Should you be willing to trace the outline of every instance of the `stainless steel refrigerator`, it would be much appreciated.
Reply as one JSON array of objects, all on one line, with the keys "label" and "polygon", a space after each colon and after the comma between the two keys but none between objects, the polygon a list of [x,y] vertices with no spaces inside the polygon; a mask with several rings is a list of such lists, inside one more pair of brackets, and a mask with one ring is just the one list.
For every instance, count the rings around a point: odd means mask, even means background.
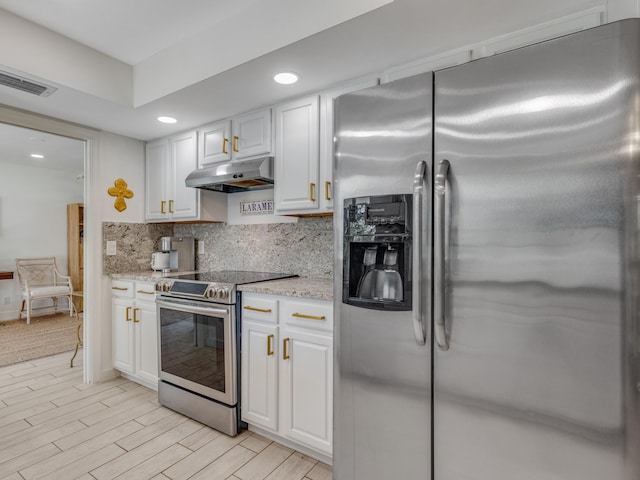
[{"label": "stainless steel refrigerator", "polygon": [[640,20],[632,18],[447,69],[400,80],[338,97],[335,108],[335,277],[336,353],[335,372],[334,479],[338,480],[640,480],[639,246],[638,237],[640,189]]}]

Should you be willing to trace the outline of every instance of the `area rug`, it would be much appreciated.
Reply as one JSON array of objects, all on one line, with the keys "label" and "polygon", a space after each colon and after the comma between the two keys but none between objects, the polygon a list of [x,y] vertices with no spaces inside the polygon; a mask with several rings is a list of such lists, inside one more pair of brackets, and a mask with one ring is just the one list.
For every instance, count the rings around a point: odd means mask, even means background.
[{"label": "area rug", "polygon": [[3,366],[74,350],[77,342],[77,330],[78,322],[75,316],[71,318],[67,312],[55,314],[32,317],[30,325],[26,325],[25,319],[0,322],[0,366]]}]

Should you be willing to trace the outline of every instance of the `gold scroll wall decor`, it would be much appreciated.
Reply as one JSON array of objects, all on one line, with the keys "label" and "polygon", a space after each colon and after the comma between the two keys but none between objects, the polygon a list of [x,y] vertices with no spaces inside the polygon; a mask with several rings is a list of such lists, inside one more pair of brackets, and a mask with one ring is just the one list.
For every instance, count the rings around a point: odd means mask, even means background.
[{"label": "gold scroll wall decor", "polygon": [[133,192],[127,188],[128,186],[127,182],[120,178],[114,181],[114,187],[108,188],[108,194],[112,196],[116,197],[114,204],[115,209],[120,212],[124,211],[127,207],[125,200],[125,198],[129,199],[135,196]]}]

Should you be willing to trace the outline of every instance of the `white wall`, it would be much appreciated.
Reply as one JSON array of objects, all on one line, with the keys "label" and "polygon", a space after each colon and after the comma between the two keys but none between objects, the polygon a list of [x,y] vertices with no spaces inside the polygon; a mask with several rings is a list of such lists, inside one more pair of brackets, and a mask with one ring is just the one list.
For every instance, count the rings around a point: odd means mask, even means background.
[{"label": "white wall", "polygon": [[[94,323],[96,335],[95,349],[93,353],[96,364],[94,381],[105,381],[115,375],[112,365],[111,287],[110,277],[103,274],[102,259],[102,222],[119,222],[144,223],[144,195],[145,181],[144,160],[145,156],[144,143],[141,141],[101,131],[98,153],[99,159],[96,163],[97,175],[92,195],[95,200],[94,226],[91,231],[94,244],[100,245],[93,259],[95,271],[100,273],[99,316]],[[115,197],[109,196],[106,190],[114,185],[114,181],[119,178],[124,179],[135,196],[126,200],[127,209],[119,213],[114,207]]]},{"label": "white wall", "polygon": [[[15,271],[15,258],[24,257],[55,256],[58,266],[62,273],[67,273],[67,233],[66,204],[83,202],[83,183],[76,179],[77,172],[70,172],[22,165],[2,161],[2,152],[0,152],[0,220],[0,270]],[[0,320],[16,319],[20,306],[20,290],[18,280],[0,280]]]}]

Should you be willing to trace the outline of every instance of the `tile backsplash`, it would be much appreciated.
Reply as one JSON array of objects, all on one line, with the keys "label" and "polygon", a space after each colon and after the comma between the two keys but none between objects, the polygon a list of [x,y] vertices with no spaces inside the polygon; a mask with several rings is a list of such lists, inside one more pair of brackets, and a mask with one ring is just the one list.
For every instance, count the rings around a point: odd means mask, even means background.
[{"label": "tile backsplash", "polygon": [[[107,274],[150,271],[151,254],[160,248],[159,239],[164,236],[173,236],[173,224],[147,224],[103,222],[103,273]],[[106,256],[106,241],[116,241],[116,255]]]},{"label": "tile backsplash", "polygon": [[240,270],[294,273],[304,277],[332,278],[333,272],[333,217],[300,218],[297,223],[289,223],[254,225],[198,224],[140,224],[107,222],[103,224],[103,249],[107,240],[117,241],[117,254],[109,257],[103,250],[103,274],[150,271],[151,252],[158,250],[160,236],[178,236],[193,237],[204,242],[204,254],[196,255],[196,269],[201,270]]}]

